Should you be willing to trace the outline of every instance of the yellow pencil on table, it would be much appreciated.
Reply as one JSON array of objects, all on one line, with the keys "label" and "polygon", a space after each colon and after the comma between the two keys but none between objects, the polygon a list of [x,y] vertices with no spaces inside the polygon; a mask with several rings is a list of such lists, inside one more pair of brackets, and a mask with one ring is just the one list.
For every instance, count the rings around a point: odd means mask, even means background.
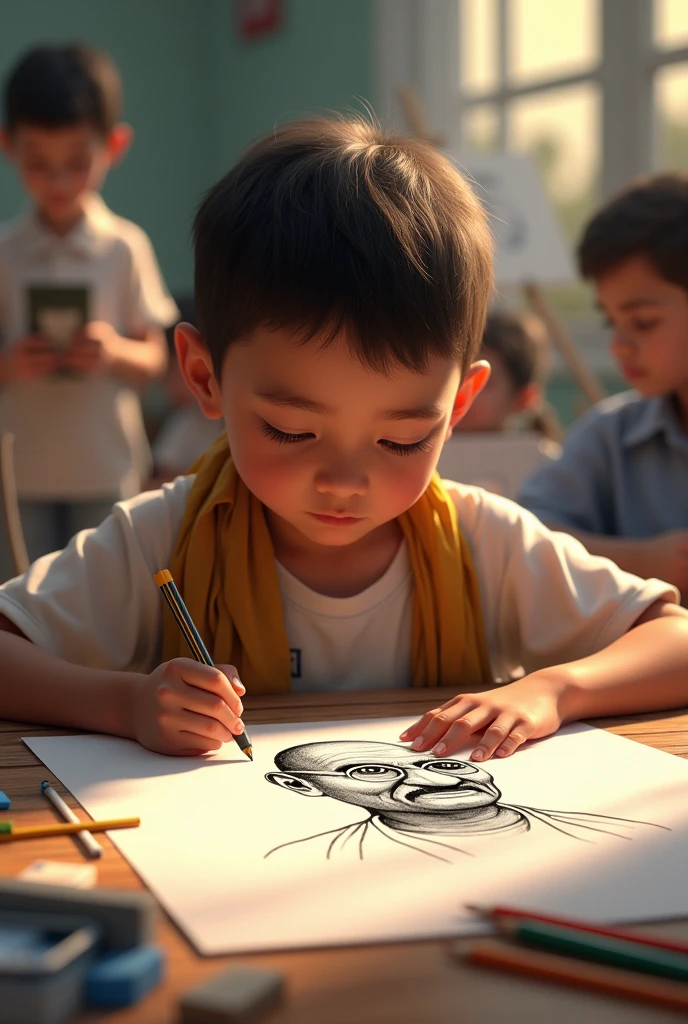
[{"label": "yellow pencil on table", "polygon": [[[154,579],[163,594],[195,660],[214,668],[214,663],[201,637],[188,612],[169,570],[165,569],[154,574]],[[249,759],[253,760],[252,745],[246,731],[232,737]]]},{"label": "yellow pencil on table", "polygon": [[96,832],[138,827],[140,823],[140,818],[135,817],[116,819],[83,821],[15,828],[12,822],[4,821],[0,822],[0,843],[24,839],[78,833],[83,831]]}]

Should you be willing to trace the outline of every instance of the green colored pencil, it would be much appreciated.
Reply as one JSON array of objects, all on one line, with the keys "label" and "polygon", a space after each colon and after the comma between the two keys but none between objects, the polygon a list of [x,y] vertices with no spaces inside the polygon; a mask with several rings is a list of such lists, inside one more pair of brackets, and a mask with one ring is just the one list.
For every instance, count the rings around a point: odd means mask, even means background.
[{"label": "green colored pencil", "polygon": [[497,921],[497,927],[501,933],[516,939],[520,943],[556,953],[639,972],[681,981],[688,981],[688,955],[651,947],[643,947],[633,942],[590,933],[582,933],[579,929],[518,919]]}]

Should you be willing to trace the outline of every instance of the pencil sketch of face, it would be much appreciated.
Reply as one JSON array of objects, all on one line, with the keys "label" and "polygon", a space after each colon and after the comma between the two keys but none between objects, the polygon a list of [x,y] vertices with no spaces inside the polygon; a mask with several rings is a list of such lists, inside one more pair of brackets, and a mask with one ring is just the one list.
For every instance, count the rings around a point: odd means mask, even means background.
[{"label": "pencil sketch of face", "polygon": [[325,796],[368,809],[371,813],[394,812],[458,815],[495,804],[501,795],[489,773],[469,762],[454,758],[439,758],[415,752],[401,745],[368,741],[342,742],[305,743],[282,751],[274,758],[279,771],[265,775],[269,781],[302,796],[313,797]]}]

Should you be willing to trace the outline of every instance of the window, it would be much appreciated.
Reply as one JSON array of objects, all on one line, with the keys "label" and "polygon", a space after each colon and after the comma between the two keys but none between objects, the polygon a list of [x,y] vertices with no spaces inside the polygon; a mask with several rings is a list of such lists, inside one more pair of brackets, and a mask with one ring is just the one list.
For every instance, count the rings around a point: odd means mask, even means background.
[{"label": "window", "polygon": [[654,165],[660,167],[688,169],[688,4],[683,0],[655,0],[653,10],[654,78],[653,85],[654,129]]},{"label": "window", "polygon": [[553,3],[549,0],[459,0],[458,120],[461,150],[495,150],[503,148],[533,156],[538,165],[546,187],[569,240],[573,242],[599,198],[600,128],[601,115],[598,76],[601,48],[600,0],[568,0],[564,3]]},{"label": "window", "polygon": [[[378,0],[379,111],[383,118],[396,110],[397,126],[408,127],[399,108],[398,89],[413,82],[419,90],[432,132],[454,152],[509,150],[532,155],[539,167],[545,187],[570,245],[576,245],[582,226],[600,202],[636,176],[654,169],[688,169],[688,0]],[[587,285],[578,284],[550,291],[549,298],[564,317],[591,364],[611,375],[611,363]]]}]

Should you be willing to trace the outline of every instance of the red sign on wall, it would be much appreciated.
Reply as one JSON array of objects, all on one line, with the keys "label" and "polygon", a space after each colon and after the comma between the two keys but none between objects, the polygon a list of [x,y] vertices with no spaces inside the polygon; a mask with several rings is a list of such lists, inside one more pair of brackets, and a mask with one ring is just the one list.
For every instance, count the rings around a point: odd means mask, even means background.
[{"label": "red sign on wall", "polygon": [[283,20],[283,0],[236,0],[238,28],[241,37],[248,40],[253,40],[273,33],[281,27]]}]

